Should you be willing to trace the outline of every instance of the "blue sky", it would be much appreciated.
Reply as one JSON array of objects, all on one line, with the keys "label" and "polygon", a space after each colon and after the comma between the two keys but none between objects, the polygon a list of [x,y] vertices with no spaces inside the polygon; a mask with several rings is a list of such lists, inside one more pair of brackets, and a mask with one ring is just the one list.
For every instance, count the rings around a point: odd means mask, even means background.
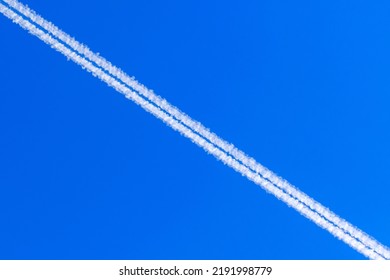
[{"label": "blue sky", "polygon": [[[390,245],[390,213],[388,171],[390,164],[390,110],[388,69],[390,64],[389,14],[390,4],[386,1],[329,1],[322,3],[307,1],[145,1],[26,1],[34,10],[132,75],[148,87],[331,209],[385,244]],[[2,16],[0,22],[1,45],[0,163],[0,259],[359,259],[363,257],[237,173],[225,166],[128,100]]]}]

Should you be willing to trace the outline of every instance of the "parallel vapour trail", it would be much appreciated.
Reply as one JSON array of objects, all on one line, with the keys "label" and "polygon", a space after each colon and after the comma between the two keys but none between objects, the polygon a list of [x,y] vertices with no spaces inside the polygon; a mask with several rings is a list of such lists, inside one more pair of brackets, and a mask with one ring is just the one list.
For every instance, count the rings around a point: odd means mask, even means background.
[{"label": "parallel vapour trail", "polygon": [[236,148],[232,144],[225,141],[210,131],[200,123],[195,121],[175,107],[159,96],[155,94],[144,86],[100,56],[91,51],[90,49],[77,41],[50,22],[47,21],[26,6],[15,0],[3,0],[9,5],[38,25],[69,46],[75,51],[84,56],[107,72],[121,81],[143,96],[152,103],[165,111],[170,115],[209,141],[222,150],[226,152],[253,171],[259,174],[293,197],[300,201],[314,211],[339,227],[349,234],[387,258],[390,258],[390,250],[372,238],[313,199],[302,192],[291,184]]},{"label": "parallel vapour trail", "polygon": [[[351,236],[340,229],[338,225],[333,224],[322,217],[321,213],[317,213],[304,204],[298,199],[292,197],[261,177],[258,173],[244,165],[240,159],[234,158],[235,156],[220,150],[221,147],[207,141],[189,129],[172,117],[171,112],[165,112],[146,100],[142,98],[134,92],[115,79],[74,52],[41,30],[19,16],[4,6],[0,4],[0,9],[3,14],[63,54],[92,73],[95,76],[99,78],[118,91],[124,94],[127,98],[131,99],[146,110],[162,120],[174,129],[178,131],[211,154],[251,180],[262,187],[311,220],[321,227],[325,228],[331,233],[361,253],[370,258],[382,258],[387,256],[376,252],[361,240],[357,240],[356,237]],[[10,3],[15,4],[15,1],[4,1]],[[142,87],[147,91],[143,86],[138,84],[138,86]],[[237,150],[240,153],[245,156],[241,151]],[[231,144],[227,143],[229,145],[235,149]],[[211,133],[212,137],[216,135]],[[94,62],[99,65],[95,60]],[[222,139],[219,139],[225,143]]]}]

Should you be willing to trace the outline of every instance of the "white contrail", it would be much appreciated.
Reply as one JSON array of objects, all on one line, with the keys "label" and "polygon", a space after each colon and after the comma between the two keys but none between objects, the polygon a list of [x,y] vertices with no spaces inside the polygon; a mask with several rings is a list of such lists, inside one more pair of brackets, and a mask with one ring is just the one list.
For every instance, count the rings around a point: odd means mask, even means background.
[{"label": "white contrail", "polygon": [[131,77],[130,77],[120,69],[114,66],[102,57],[94,53],[87,47],[77,41],[50,22],[47,21],[23,4],[15,0],[3,0],[12,7],[46,30],[72,48],[77,52],[81,54],[130,87],[143,96],[152,103],[156,105],[200,135],[222,150],[223,150],[252,170],[264,177],[281,189],[336,225],[352,236],[356,238],[386,258],[390,258],[390,250],[368,235],[360,230],[325,207],[259,163],[239,150],[230,143],[225,141],[210,131],[200,123],[195,121],[165,100],[151,91]]},{"label": "white contrail", "polygon": [[362,241],[379,253],[390,259],[390,250],[379,243],[372,238],[308,196],[292,185],[262,165],[239,150],[210,131],[200,123],[193,120],[188,116],[159,96],[155,94],[144,86],[118,68],[114,66],[103,58],[97,55],[87,47],[83,45],[51,23],[41,17],[33,11],[16,0],[3,0],[8,4],[37,24],[71,47],[77,52],[83,55],[112,75],[138,92],[151,102],[155,104],[169,114],[218,147],[231,155],[236,159],[252,170],[258,173],[268,180],[324,217],[341,228],[349,234]]},{"label": "white contrail", "polygon": [[334,235],[345,242],[358,251],[370,258],[383,258],[383,255],[377,253],[371,248],[365,244],[341,230],[338,225],[334,225],[325,219],[298,200],[293,198],[270,183],[235,159],[219,149],[214,145],[206,141],[190,130],[181,124],[171,116],[145,100],[119,82],[108,75],[103,71],[81,57],[47,34],[19,16],[4,6],[0,4],[2,13],[57,50],[83,67],[115,89],[134,101],[143,108],[162,120],[176,130],[177,130],[210,153],[234,169],[247,177],[270,192],[283,201],[320,226],[326,229]]}]

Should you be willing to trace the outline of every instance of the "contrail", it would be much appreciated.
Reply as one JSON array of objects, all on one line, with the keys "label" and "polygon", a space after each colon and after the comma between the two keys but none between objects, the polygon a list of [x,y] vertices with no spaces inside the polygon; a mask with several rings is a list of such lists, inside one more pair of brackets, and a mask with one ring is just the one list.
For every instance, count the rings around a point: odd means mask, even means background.
[{"label": "contrail", "polygon": [[[341,226],[333,221],[324,219],[325,215],[318,211],[312,211],[320,206],[331,214],[336,215],[318,203],[293,187],[293,191],[289,191],[289,188],[284,187],[283,191],[279,188],[285,184],[291,188],[288,183],[260,165],[230,144],[210,132],[199,123],[194,121],[161,98],[157,96],[102,58],[98,56],[50,23],[41,18],[17,1],[4,0],[10,5],[51,33],[85,56],[121,81],[119,82],[96,66],[78,55],[56,40],[16,14],[1,4],[1,12],[5,15],[60,52],[80,65],[127,97],[135,102],[146,110],[162,120],[174,129],[178,131],[231,167],[267,190],[311,220],[351,246],[358,251],[370,258],[387,258],[388,250],[370,237],[337,216],[343,224],[344,230],[340,230]],[[147,101],[125,86],[120,82],[124,82],[140,92],[149,101]],[[349,232],[343,232],[350,227],[354,228],[361,237],[358,238]],[[268,175],[270,181],[278,182],[279,189],[259,175]],[[302,197],[294,196],[294,192]],[[190,129],[186,128],[183,124],[187,125]],[[198,136],[206,138],[209,142]],[[148,94],[153,98],[148,98]],[[129,85],[130,81],[134,84]],[[198,133],[194,133],[191,129]]]},{"label": "contrail", "polygon": [[75,51],[84,56],[110,74],[133,89],[144,97],[149,101],[165,111],[170,115],[209,141],[222,150],[226,152],[250,169],[259,174],[281,189],[307,206],[314,211],[339,227],[352,236],[361,241],[369,247],[385,257],[390,259],[390,250],[359,229],[337,215],[271,171],[229,143],[225,141],[210,131],[200,123],[193,120],[187,115],[147,88],[100,56],[91,51],[88,47],[80,43],[50,22],[47,21],[26,6],[15,0],[3,0],[19,12],[63,42],[68,45]]},{"label": "contrail", "polygon": [[320,204],[280,177],[236,148],[231,144],[225,141],[210,131],[200,123],[193,120],[188,116],[159,96],[155,94],[144,86],[118,68],[114,66],[103,58],[97,55],[87,47],[81,44],[53,24],[44,19],[27,7],[15,0],[4,0],[4,1],[54,36],[68,45],[74,50],[99,66],[122,82],[129,86],[135,91],[139,93],[152,103],[156,105],[165,111],[170,115],[218,147],[222,150],[227,152],[250,169],[264,177],[287,193],[301,202],[345,231],[352,236],[362,241],[370,247],[387,258],[390,258],[390,253],[388,249],[372,238],[325,207]]}]

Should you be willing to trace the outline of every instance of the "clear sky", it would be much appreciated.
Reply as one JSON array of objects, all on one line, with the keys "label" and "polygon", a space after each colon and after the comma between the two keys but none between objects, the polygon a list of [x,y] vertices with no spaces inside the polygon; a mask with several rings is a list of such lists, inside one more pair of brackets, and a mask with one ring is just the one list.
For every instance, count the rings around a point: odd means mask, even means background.
[{"label": "clear sky", "polygon": [[[69,0],[63,1],[23,0],[32,8],[187,113],[340,215],[385,244],[390,246],[390,184],[388,178],[390,163],[390,85],[389,80],[390,50],[390,3],[386,1],[187,1]],[[0,15],[0,82],[0,259],[364,259],[359,254],[196,146],[125,98]]]}]

